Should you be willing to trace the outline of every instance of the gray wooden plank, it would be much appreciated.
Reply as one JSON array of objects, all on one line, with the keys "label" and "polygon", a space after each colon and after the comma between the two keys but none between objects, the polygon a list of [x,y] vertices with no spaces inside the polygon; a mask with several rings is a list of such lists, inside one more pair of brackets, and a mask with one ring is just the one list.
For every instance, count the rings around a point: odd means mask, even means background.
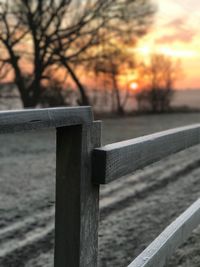
[{"label": "gray wooden plank", "polygon": [[93,151],[93,176],[94,182],[100,184],[104,184],[116,179],[124,175],[129,174],[135,171],[163,158],[164,157],[182,150],[194,145],[199,144],[200,140],[200,124],[193,125],[177,128],[133,139],[104,146],[105,147],[98,148]]},{"label": "gray wooden plank", "polygon": [[200,199],[199,199],[192,205],[181,215],[164,230],[145,250],[130,264],[129,263],[128,267],[163,267],[167,262],[171,255],[175,252],[176,248],[182,244],[189,236],[194,229],[200,224]]},{"label": "gray wooden plank", "polygon": [[101,137],[100,130],[100,123],[95,123],[92,125],[72,126],[59,128],[57,130],[57,159],[56,182],[56,205],[55,228],[55,267],[93,267],[97,266],[98,242],[99,201],[99,185],[92,184],[91,169],[91,153],[94,147],[100,146]]},{"label": "gray wooden plank", "polygon": [[60,108],[38,109],[32,109],[12,111],[6,111],[0,112],[0,133],[10,133],[14,132],[30,130],[35,129],[39,129],[53,127],[59,127],[73,125],[89,123],[93,122],[93,116],[92,111],[90,107],[67,107],[65,108]]},{"label": "gray wooden plank", "polygon": [[98,237],[99,215],[99,185],[94,184],[92,181],[92,165],[91,167],[92,162],[91,158],[93,149],[101,146],[101,121],[97,121],[93,123],[91,128],[85,127],[85,131],[89,132],[87,133],[87,142],[89,145],[87,149],[83,149],[88,153],[85,156],[85,161],[82,162],[83,166],[90,164],[82,175],[82,185],[83,192],[81,200],[81,211],[82,209],[81,218],[81,247],[80,252],[81,258],[81,262],[80,267],[97,267],[98,253]]}]

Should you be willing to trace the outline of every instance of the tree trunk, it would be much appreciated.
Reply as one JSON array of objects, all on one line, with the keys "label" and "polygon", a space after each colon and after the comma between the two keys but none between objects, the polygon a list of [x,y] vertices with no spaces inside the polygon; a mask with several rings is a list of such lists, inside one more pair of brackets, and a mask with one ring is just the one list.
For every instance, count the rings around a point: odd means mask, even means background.
[{"label": "tree trunk", "polygon": [[23,102],[22,100],[23,104],[23,107],[26,108],[35,108],[37,104],[34,103],[32,99],[29,98],[25,99]]},{"label": "tree trunk", "polygon": [[[24,95],[22,96],[21,94],[21,98],[22,102],[24,108],[35,108],[37,105],[39,101],[35,99],[34,98],[33,96],[26,92],[22,94]],[[28,91],[28,88],[25,89]]]},{"label": "tree trunk", "polygon": [[19,58],[15,53],[12,47],[8,44],[7,43],[6,47],[10,56],[11,65],[12,65],[14,71],[15,79],[14,81],[17,88],[19,92],[22,103],[24,108],[33,108],[38,104],[38,100],[34,99],[31,88],[27,88],[25,76],[24,77],[19,66]]},{"label": "tree trunk", "polygon": [[124,110],[121,104],[120,94],[119,92],[119,88],[118,88],[116,79],[115,75],[112,75],[113,87],[115,92],[117,103],[117,110],[116,110],[118,115],[124,115]]},{"label": "tree trunk", "polygon": [[61,61],[62,63],[65,67],[69,73],[76,84],[79,90],[81,97],[80,105],[86,105],[86,106],[90,105],[89,97],[87,95],[85,91],[85,89],[83,85],[81,83],[73,70],[66,61],[66,60],[62,58]]}]

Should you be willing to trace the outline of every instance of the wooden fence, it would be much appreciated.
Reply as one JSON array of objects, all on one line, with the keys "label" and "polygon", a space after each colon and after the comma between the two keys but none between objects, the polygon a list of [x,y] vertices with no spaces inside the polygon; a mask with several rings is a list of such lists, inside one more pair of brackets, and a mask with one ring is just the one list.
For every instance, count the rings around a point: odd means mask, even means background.
[{"label": "wooden fence", "polygon": [[[185,149],[189,147],[200,143],[200,124],[183,127],[154,134],[101,147],[101,122],[94,122],[92,112],[90,107],[81,107],[77,108],[62,108],[35,110],[0,112],[0,133],[11,133],[36,129],[49,128],[57,128],[56,191],[55,234],[55,246],[54,267],[97,267],[98,247],[99,196],[99,188],[100,184],[105,184],[125,175],[133,173],[134,171],[144,167],[169,155]],[[162,267],[180,244],[191,234],[192,230],[196,228],[200,222],[200,201],[199,199],[162,232],[128,267]]]}]

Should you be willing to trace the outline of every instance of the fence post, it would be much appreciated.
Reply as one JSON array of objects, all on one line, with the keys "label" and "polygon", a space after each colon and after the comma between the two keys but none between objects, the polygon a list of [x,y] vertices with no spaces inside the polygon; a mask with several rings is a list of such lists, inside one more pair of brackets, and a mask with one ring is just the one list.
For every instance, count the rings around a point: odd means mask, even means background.
[{"label": "fence post", "polygon": [[56,203],[55,226],[55,238],[54,267],[97,267],[98,243],[98,232],[99,210],[99,186],[91,183],[91,152],[94,147],[100,146],[100,138],[101,127],[99,122],[88,125],[69,126],[65,127],[57,128],[57,149],[56,172]]}]

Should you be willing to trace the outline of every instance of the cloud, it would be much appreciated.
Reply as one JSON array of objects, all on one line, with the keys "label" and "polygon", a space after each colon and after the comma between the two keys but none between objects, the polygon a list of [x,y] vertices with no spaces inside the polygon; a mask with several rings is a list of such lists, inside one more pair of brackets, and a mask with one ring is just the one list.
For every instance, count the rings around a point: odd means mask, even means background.
[{"label": "cloud", "polygon": [[177,41],[185,43],[189,43],[192,42],[193,39],[196,34],[196,32],[191,30],[192,31],[186,31],[180,32],[182,31],[177,30],[175,33],[167,35],[164,35],[156,40],[157,43],[160,44],[172,43]]},{"label": "cloud", "polygon": [[188,18],[186,17],[181,17],[176,19],[175,19],[169,22],[165,25],[167,28],[182,27],[186,26],[187,22],[188,22]]},{"label": "cloud", "polygon": [[171,21],[168,23],[164,25],[164,32],[171,32],[168,34],[164,34],[156,40],[158,44],[161,44],[172,43],[177,41],[185,43],[189,43],[192,42],[193,38],[197,35],[197,31],[187,25],[188,20],[187,17],[182,17]]}]

